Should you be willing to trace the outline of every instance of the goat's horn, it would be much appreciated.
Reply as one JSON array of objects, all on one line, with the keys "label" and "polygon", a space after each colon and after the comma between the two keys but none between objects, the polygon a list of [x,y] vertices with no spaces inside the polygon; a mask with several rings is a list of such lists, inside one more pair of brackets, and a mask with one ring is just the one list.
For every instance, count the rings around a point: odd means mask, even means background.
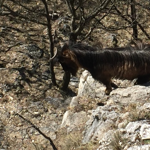
[{"label": "goat's horn", "polygon": [[58,52],[56,48],[56,51],[53,57],[49,59],[51,60],[49,61],[52,61],[56,56]]}]

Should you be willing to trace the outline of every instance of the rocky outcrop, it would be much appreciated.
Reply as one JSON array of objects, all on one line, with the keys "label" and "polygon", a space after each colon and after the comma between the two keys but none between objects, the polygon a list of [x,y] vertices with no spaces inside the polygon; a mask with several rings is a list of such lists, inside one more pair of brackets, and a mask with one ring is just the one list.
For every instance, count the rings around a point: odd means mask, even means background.
[{"label": "rocky outcrop", "polygon": [[[79,85],[78,94],[77,96],[73,98],[70,104],[70,110],[65,113],[63,119],[61,127],[66,127],[69,132],[70,127],[72,130],[81,124],[86,120],[85,126],[83,134],[83,138],[82,142],[85,144],[91,141],[99,142],[98,150],[107,150],[105,149],[113,150],[117,147],[121,149],[128,150],[140,150],[138,149],[146,150],[150,149],[150,127],[149,123],[150,115],[149,116],[150,108],[150,89],[148,85],[146,86],[133,85],[134,81],[130,82],[125,80],[126,81],[114,80],[114,82],[120,87],[113,90],[109,96],[105,95],[105,87],[101,84],[93,79],[90,74],[86,71],[84,71],[81,76]],[[83,98],[87,100],[91,98],[91,104],[93,100],[98,106],[94,109],[86,111],[82,109],[75,112],[76,109],[81,107],[81,99]]]}]

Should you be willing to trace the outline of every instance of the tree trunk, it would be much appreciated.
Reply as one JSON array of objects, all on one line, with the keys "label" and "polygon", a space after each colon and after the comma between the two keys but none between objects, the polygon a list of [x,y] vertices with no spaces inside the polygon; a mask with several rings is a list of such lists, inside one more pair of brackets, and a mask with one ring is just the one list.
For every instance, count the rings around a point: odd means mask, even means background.
[{"label": "tree trunk", "polygon": [[75,33],[70,33],[69,40],[69,44],[71,45],[76,43],[77,39],[77,34]]},{"label": "tree trunk", "polygon": [[[50,20],[48,8],[46,0],[42,0],[43,3],[45,7],[46,12],[47,24],[49,38],[50,46],[50,56],[52,57],[54,54],[54,43],[52,35],[51,20]],[[50,65],[50,69],[52,82],[55,87],[57,85],[55,77],[54,68],[53,62],[51,60]]]},{"label": "tree trunk", "polygon": [[135,4],[135,0],[131,0],[131,16],[132,22],[133,34],[133,38],[136,39],[138,38],[138,31],[137,27],[138,25],[136,19],[136,11]]}]

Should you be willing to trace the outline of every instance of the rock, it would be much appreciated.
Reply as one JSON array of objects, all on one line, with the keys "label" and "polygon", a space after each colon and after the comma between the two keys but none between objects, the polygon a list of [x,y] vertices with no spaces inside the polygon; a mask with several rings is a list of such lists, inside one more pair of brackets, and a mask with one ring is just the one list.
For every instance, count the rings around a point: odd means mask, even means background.
[{"label": "rock", "polygon": [[150,139],[150,126],[148,121],[144,120],[143,121],[129,122],[125,129],[126,129],[126,131],[132,142],[136,142],[136,140],[146,140]]},{"label": "rock", "polygon": [[50,97],[45,98],[45,102],[46,100],[52,107],[56,109],[57,108],[61,106],[61,99],[55,98],[53,98],[49,96]]},{"label": "rock", "polygon": [[150,112],[150,103],[146,102],[141,108],[140,106],[140,110],[149,110]]},{"label": "rock", "polygon": [[139,146],[134,146],[127,149],[128,150],[149,150],[150,149],[150,145],[141,145]]},{"label": "rock", "polygon": [[[113,139],[114,131],[112,130],[108,130],[108,132],[104,133],[103,137],[102,138],[99,142],[100,145],[98,149],[96,150],[107,150],[109,145],[110,145],[111,141],[112,137]],[[109,146],[109,150],[112,150],[114,149],[111,149]]]},{"label": "rock", "polygon": [[[91,98],[91,89],[89,89],[89,85],[90,87],[95,86],[94,80],[91,76],[87,76],[89,75],[89,72],[85,70],[82,74],[80,78],[79,87],[78,92],[78,96],[82,96],[86,95],[87,97],[90,96]],[[94,96],[95,98],[95,95]]]},{"label": "rock", "polygon": [[56,135],[55,130],[51,127],[43,127],[39,129],[44,133],[44,134],[49,136],[52,140],[55,140],[56,139]]},{"label": "rock", "polygon": [[[105,95],[105,86],[100,83],[92,78],[90,74],[86,71],[84,71],[81,76],[79,86],[78,92],[77,96],[72,98],[70,105],[71,110],[67,110],[63,117],[61,128],[66,128],[69,133],[74,129],[80,127],[80,125],[85,123],[85,118],[89,120],[85,124],[85,128],[83,132],[83,138],[82,143],[85,144],[91,141],[95,142],[99,141],[100,145],[97,150],[104,150],[108,149],[110,150],[114,150],[112,144],[113,142],[117,145],[121,147],[121,149],[127,150],[127,149],[131,150],[134,148],[139,149],[140,147],[136,147],[135,144],[140,145],[142,140],[149,140],[150,136],[150,126],[147,120],[137,120],[141,117],[142,119],[147,117],[146,115],[150,110],[150,102],[148,101],[150,96],[150,88],[147,86],[143,86],[137,85],[133,86],[133,83],[125,81],[126,82],[115,80],[113,81],[121,86],[116,89],[113,89],[110,95]],[[81,111],[81,109],[78,113],[76,108],[80,108],[82,104],[82,98],[89,106],[88,100],[90,99],[98,101],[98,103],[103,103],[103,106],[98,105],[96,109],[86,111]],[[117,140],[114,134],[117,134],[119,138]],[[144,144],[141,148],[147,148]],[[132,114],[134,122],[132,121]],[[123,87],[126,85],[128,87]]]},{"label": "rock", "polygon": [[66,111],[63,117],[62,123],[61,124],[61,128],[68,127],[70,128],[67,128],[68,133],[69,132],[76,128],[77,127],[78,127],[83,124],[87,121],[87,117],[86,112],[82,111],[77,113],[75,113],[70,110]]},{"label": "rock", "polygon": [[31,44],[27,45],[23,45],[21,46],[28,50],[28,53],[31,57],[36,58],[41,58],[43,54],[43,50],[39,48],[36,44]]},{"label": "rock", "polygon": [[[137,85],[133,86],[133,82],[132,84],[127,82],[123,85],[129,85],[129,87],[120,87],[112,91],[109,96],[105,95],[104,90],[105,92],[105,86],[94,80],[91,76],[87,71],[84,71],[80,79],[78,93],[77,97],[73,98],[73,101],[75,101],[75,105],[79,105],[76,99],[78,96],[83,97],[97,98],[106,100],[106,105],[97,107],[97,109],[92,111],[91,118],[87,121],[82,142],[87,143],[92,140],[93,142],[95,139],[100,141],[103,140],[105,141],[99,149],[104,149],[105,145],[108,148],[109,143],[107,137],[109,137],[111,141],[112,140],[110,135],[109,135],[113,130],[111,129],[115,126],[117,126],[119,130],[124,132],[125,134],[125,138],[130,139],[131,142],[141,141],[140,140],[139,134],[140,135],[144,136],[141,138],[149,138],[148,133],[149,135],[149,126],[146,121],[141,121],[129,122],[128,124],[128,118],[130,117],[130,113],[128,111],[124,114],[120,113],[120,109],[119,104],[126,105],[134,103],[141,103],[145,102],[150,95],[150,88],[146,86],[141,86]],[[150,105],[148,104],[149,105],[144,105],[141,107],[136,107],[140,110],[138,111],[147,109],[148,110]],[[120,81],[120,86],[121,86],[121,82]],[[119,121],[122,120],[121,122]],[[142,124],[145,123],[144,125]]]},{"label": "rock", "polygon": [[139,130],[143,122],[129,122],[125,129],[126,129],[126,130],[130,135],[130,133],[134,133],[138,130]]},{"label": "rock", "polygon": [[118,124],[118,128],[120,129],[125,127],[126,126],[128,122],[126,118],[124,121]]},{"label": "rock", "polygon": [[124,103],[131,102],[129,103],[134,102],[136,102],[134,101],[138,102],[142,100],[143,100],[143,101],[147,99],[148,96],[150,96],[150,88],[148,86],[144,86],[136,85],[135,86],[124,88],[118,88],[112,91],[110,95],[110,96],[113,100],[114,98],[116,102],[118,101]]},{"label": "rock", "polygon": [[70,104],[70,108],[74,107],[78,105],[78,97],[73,97]]},{"label": "rock", "polygon": [[70,82],[69,84],[76,88],[78,88],[79,80],[77,77],[71,77]]},{"label": "rock", "polygon": [[118,115],[115,111],[113,111],[105,110],[107,109],[105,108],[109,106],[103,106],[105,107],[98,106],[96,110],[94,110],[92,114],[90,119],[88,120],[86,124],[86,128],[84,132],[84,134],[83,141],[81,142],[85,143],[89,142],[91,140],[98,139],[96,140],[101,140],[106,132],[107,131],[113,128],[117,119]]},{"label": "rock", "polygon": [[142,140],[149,139],[150,139],[150,125],[148,124],[142,124],[141,128],[140,129],[140,133]]}]

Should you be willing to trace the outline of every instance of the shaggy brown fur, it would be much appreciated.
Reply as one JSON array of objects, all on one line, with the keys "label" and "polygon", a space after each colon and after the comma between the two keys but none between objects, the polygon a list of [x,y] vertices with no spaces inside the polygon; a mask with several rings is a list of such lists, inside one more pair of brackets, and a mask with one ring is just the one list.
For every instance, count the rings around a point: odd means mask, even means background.
[{"label": "shaggy brown fur", "polygon": [[79,68],[83,68],[89,71],[93,77],[95,79],[101,82],[106,86],[106,90],[105,93],[108,94],[112,91],[112,86],[116,85],[112,83],[111,79],[114,78],[133,80],[133,79],[138,78],[136,83],[142,83],[147,81],[150,77],[150,52],[149,50],[135,51],[127,50],[121,51],[103,50],[99,50],[89,46],[82,44],[77,44],[70,46],[66,44],[62,48],[61,52],[58,57],[60,63],[65,71],[69,71],[72,75],[76,75],[77,72]]}]

